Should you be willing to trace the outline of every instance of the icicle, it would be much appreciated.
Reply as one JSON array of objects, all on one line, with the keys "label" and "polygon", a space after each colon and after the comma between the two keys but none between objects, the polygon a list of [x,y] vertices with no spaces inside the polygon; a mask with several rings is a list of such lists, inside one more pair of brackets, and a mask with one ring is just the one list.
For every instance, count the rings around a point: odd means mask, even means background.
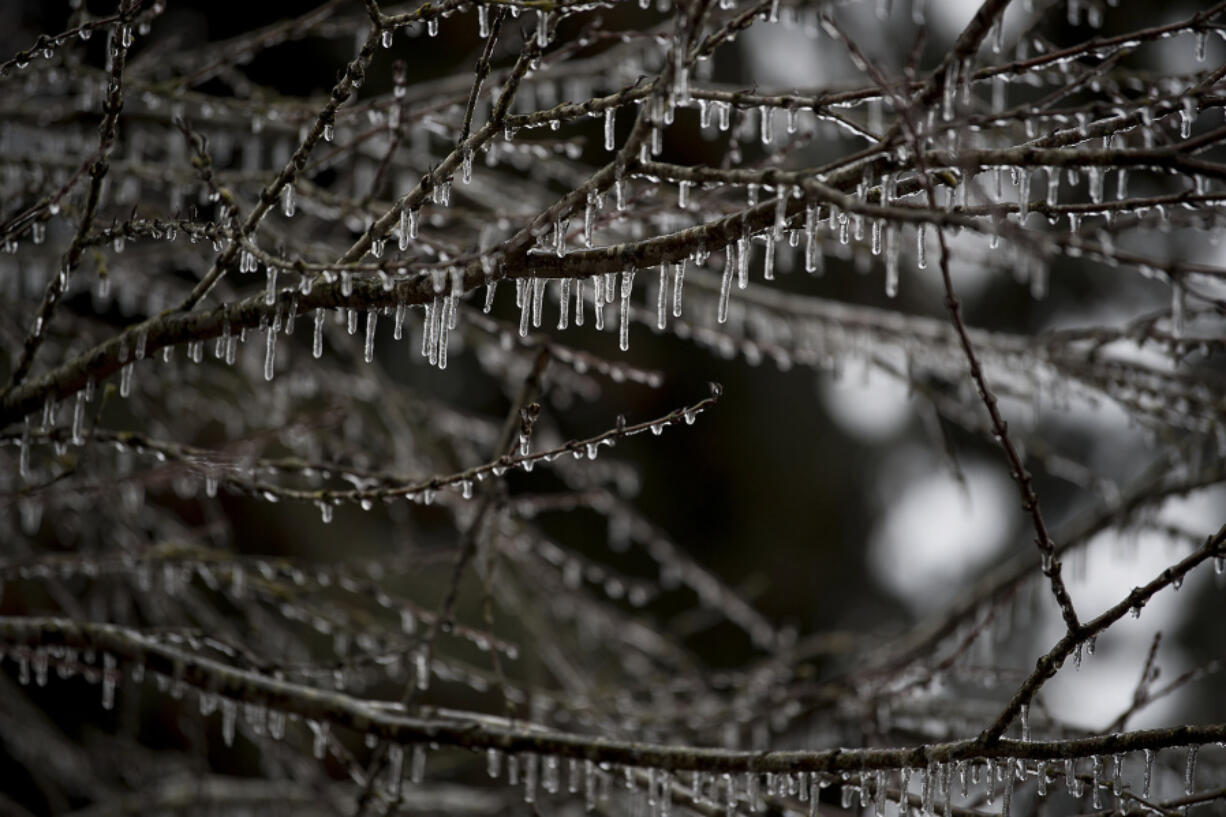
[{"label": "icicle", "polygon": [[[733,275],[733,258],[727,258],[724,265],[723,273],[717,310],[717,319],[720,324],[724,323],[727,319],[729,297]],[[732,245],[728,245],[730,250]]]},{"label": "icicle", "polygon": [[1191,97],[1183,97],[1180,112],[1180,135],[1182,139],[1188,139],[1191,135],[1192,126],[1195,116],[1195,100]]},{"label": "icicle", "polygon": [[1101,203],[1103,195],[1103,173],[1101,168],[1096,166],[1087,167],[1088,190],[1091,201],[1096,204]]},{"label": "icicle", "polygon": [[748,237],[744,237],[737,239],[736,246],[736,258],[737,280],[738,289],[745,289],[748,285],[748,263],[750,252],[750,243]]},{"label": "icicle", "polygon": [[558,330],[564,330],[568,327],[570,304],[570,296],[571,278],[561,278],[559,285],[559,318],[557,326]]},{"label": "icicle", "polygon": [[657,329],[663,331],[666,326],[667,288],[667,262],[661,262],[659,266],[659,283],[657,295]]},{"label": "icicle", "polygon": [[523,759],[523,798],[525,803],[534,803],[536,798],[537,776],[539,757],[532,753],[527,753]]},{"label": "icicle", "polygon": [[575,309],[574,322],[576,326],[582,326],[584,322],[583,295],[584,279],[580,278],[575,280]]},{"label": "icicle", "polygon": [[412,753],[410,771],[410,781],[416,785],[421,783],[424,779],[426,760],[426,747],[421,744],[415,744]]},{"label": "icicle", "polygon": [[619,331],[619,348],[623,351],[627,351],[629,344],[630,300],[632,286],[635,273],[631,270],[622,272],[621,277],[620,307],[619,316],[620,320]]},{"label": "icicle", "polygon": [[547,793],[554,794],[558,792],[559,788],[559,768],[558,759],[553,756],[547,756],[544,760],[542,769],[541,782],[543,788]]},{"label": "icicle", "polygon": [[682,292],[684,280],[685,266],[685,260],[673,264],[673,317],[681,317],[682,311]]},{"label": "icicle", "polygon": [[595,809],[597,802],[597,793],[598,773],[595,764],[590,760],[584,760],[584,790],[585,810],[589,812]]},{"label": "icicle", "polygon": [[73,413],[71,436],[71,440],[73,445],[79,446],[84,444],[84,438],[82,432],[84,415],[84,411],[86,404],[86,395],[84,391],[78,391],[76,395]]},{"label": "icicle", "polygon": [[761,141],[764,146],[769,145],[773,140],[773,119],[774,109],[766,105],[759,106],[760,116],[760,133]]},{"label": "icicle", "polygon": [[817,224],[817,206],[813,204],[806,204],[804,224],[805,246],[805,270],[810,273],[815,273],[818,268],[817,257],[820,251],[816,234]]},{"label": "icicle", "polygon": [[[502,756],[501,752],[495,748],[489,748],[487,751],[487,773],[490,778],[497,778],[500,772]],[[483,5],[481,8],[484,9]]]},{"label": "icicle", "polygon": [[550,15],[548,11],[538,9],[537,14],[536,43],[537,47],[543,49],[548,45],[549,39],[549,30]]},{"label": "icicle", "polygon": [[1018,188],[1019,223],[1024,226],[1026,218],[1029,212],[1030,200],[1030,169],[1023,167],[1019,169]]},{"label": "icicle", "polygon": [[532,278],[531,301],[531,322],[533,327],[539,327],[541,323],[541,318],[543,303],[543,296],[547,279],[538,277]]},{"label": "icicle", "polygon": [[388,764],[386,796],[394,803],[400,801],[402,783],[404,759],[404,748],[399,744],[393,743],[388,746]]},{"label": "icicle", "polygon": [[592,237],[596,206],[596,197],[592,192],[587,195],[584,218],[583,237],[584,247],[592,247]]},{"label": "icicle", "polygon": [[769,233],[765,235],[764,244],[764,259],[763,274],[764,280],[770,281],[774,280],[775,242],[775,238]]},{"label": "icicle", "polygon": [[220,703],[222,715],[222,732],[224,744],[229,747],[233,745],[237,715],[237,703],[229,698],[223,698]]},{"label": "icicle", "polygon": [[1151,749],[1145,749],[1144,754],[1145,762],[1141,797],[1145,799],[1149,799],[1153,768],[1155,756],[1155,751]]},{"label": "icicle", "polygon": [[126,398],[130,395],[134,368],[134,363],[128,362],[121,368],[120,375],[120,396]]},{"label": "icicle", "polygon": [[605,303],[604,292],[604,277],[598,274],[593,277],[593,283],[594,291],[593,298],[595,317],[595,327],[597,331],[602,331],[604,326],[603,313]]},{"label": "icicle", "polygon": [[1021,735],[1021,741],[1030,741],[1029,704],[1021,704],[1019,712]]},{"label": "icicle", "polygon": [[275,364],[277,332],[274,324],[270,324],[267,328],[266,333],[266,353],[264,365],[264,378],[267,382],[272,380],[275,372]]},{"label": "icicle", "polygon": [[1186,306],[1183,288],[1176,282],[1172,281],[1171,288],[1171,333],[1177,339],[1181,339],[1184,333],[1186,318]]},{"label": "icicle", "polygon": [[420,216],[418,209],[413,209],[409,211],[408,221],[409,233],[409,238],[414,240],[418,237],[419,221]]},{"label": "icicle", "polygon": [[897,295],[899,282],[899,250],[897,238],[897,226],[891,223],[886,227],[886,233],[884,241],[885,245],[884,249],[886,260],[885,291],[887,296],[892,298]]},{"label": "icicle", "polygon": [[1192,795],[1195,789],[1195,770],[1199,747],[1194,745],[1188,747],[1187,752],[1184,779],[1184,789],[1186,795]]},{"label": "icicle", "polygon": [[615,148],[615,107],[608,107],[604,113],[604,146],[606,151],[613,151]]},{"label": "icicle", "polygon": [[315,359],[321,358],[323,349],[323,331],[325,319],[325,314],[322,308],[316,310],[314,317],[313,339],[312,346],[312,354]]},{"label": "icicle", "polygon": [[364,344],[364,359],[367,364],[373,362],[374,343],[376,331],[376,324],[378,313],[377,309],[372,308],[367,310],[366,321],[366,328]]},{"label": "icicle", "polygon": [[106,652],[103,656],[103,665],[101,681],[102,691],[102,706],[104,710],[112,710],[114,706],[115,692],[117,680],[116,660],[113,655]]},{"label": "icicle", "polygon": [[428,689],[430,676],[429,657],[425,649],[419,649],[413,655],[413,660],[416,686],[418,690],[424,691]]},{"label": "icicle", "polygon": [[517,298],[521,310],[520,314],[519,331],[520,337],[526,337],[530,326],[532,302],[533,300],[527,290],[529,285],[534,287],[535,277],[525,284],[523,283],[523,279],[517,279]]},{"label": "icicle", "polygon": [[954,108],[958,83],[958,75],[959,63],[955,60],[951,60],[946,70],[943,90],[942,109],[942,119],[947,122],[952,120],[954,116]]},{"label": "icicle", "polygon": [[286,183],[282,189],[281,196],[282,211],[285,217],[292,217],[295,213],[295,204],[294,189],[292,183]]}]

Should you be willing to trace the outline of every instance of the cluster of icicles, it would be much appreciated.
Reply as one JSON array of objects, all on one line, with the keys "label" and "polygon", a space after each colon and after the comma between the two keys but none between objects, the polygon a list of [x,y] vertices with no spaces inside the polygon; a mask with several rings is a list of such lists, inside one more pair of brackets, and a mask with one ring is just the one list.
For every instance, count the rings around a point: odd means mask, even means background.
[{"label": "cluster of icicles", "polygon": [[[841,808],[871,808],[875,817],[883,817],[905,797],[908,808],[929,815],[949,815],[952,808],[971,799],[991,807],[997,805],[1005,817],[1022,787],[1033,787],[1033,796],[1046,797],[1058,780],[1069,797],[1087,800],[1091,809],[1123,807],[1174,793],[1175,768],[1183,769],[1183,795],[1195,793],[1198,745],[1168,749],[1163,763],[1155,750],[1056,760],[1027,761],[1010,758],[933,762],[925,768],[877,769],[837,774],[802,771],[782,773],[682,771],[648,767],[622,766],[574,757],[484,749],[487,774],[519,789],[527,804],[546,797],[581,796],[590,812],[614,797],[638,797],[655,817],[668,817],[675,802],[725,810],[727,815],[764,812],[771,801],[813,816],[820,814],[824,790],[835,786]],[[183,679],[150,671],[158,690],[177,699],[195,693],[201,715],[220,714],[223,744],[232,746],[242,724],[249,739],[309,738],[315,758],[326,758],[337,740],[328,722],[309,720],[260,703],[242,702],[188,685]],[[0,657],[15,663],[18,683],[47,686],[52,672],[61,680],[80,675],[87,683],[100,684],[102,707],[114,708],[117,688],[127,678],[135,688],[147,678],[144,665],[138,662],[124,668],[112,654],[62,647],[31,648],[22,644],[0,652]],[[428,753],[444,749],[435,744],[387,742],[387,763],[380,772],[383,795],[399,801],[405,781],[415,785],[428,782]],[[373,732],[366,737],[367,749],[376,749],[382,740]],[[367,785],[360,768],[349,764],[356,783]],[[1023,711],[1022,740],[1030,738]]]}]

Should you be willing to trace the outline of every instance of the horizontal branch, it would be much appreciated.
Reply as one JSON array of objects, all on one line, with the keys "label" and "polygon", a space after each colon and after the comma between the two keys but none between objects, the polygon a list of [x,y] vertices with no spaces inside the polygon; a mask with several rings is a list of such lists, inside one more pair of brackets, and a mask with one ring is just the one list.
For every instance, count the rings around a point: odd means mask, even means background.
[{"label": "horizontal branch", "polygon": [[786,773],[809,772],[830,774],[882,769],[923,768],[933,763],[1002,758],[1053,760],[1197,745],[1226,740],[1226,724],[1172,727],[1054,741],[1020,741],[1003,739],[987,747],[977,738],[886,749],[831,749],[815,751],[749,751],[616,740],[533,728],[504,726],[485,719],[421,718],[397,714],[384,705],[345,694],[282,681],[239,669],[164,644],[125,626],[36,617],[0,617],[0,638],[11,647],[33,649],[59,647],[103,652],[127,664],[139,665],[197,689],[247,703],[264,705],[312,721],[329,723],[403,744],[429,743],[472,750],[495,749],[512,753],[531,753],[620,765],[681,771]]}]

